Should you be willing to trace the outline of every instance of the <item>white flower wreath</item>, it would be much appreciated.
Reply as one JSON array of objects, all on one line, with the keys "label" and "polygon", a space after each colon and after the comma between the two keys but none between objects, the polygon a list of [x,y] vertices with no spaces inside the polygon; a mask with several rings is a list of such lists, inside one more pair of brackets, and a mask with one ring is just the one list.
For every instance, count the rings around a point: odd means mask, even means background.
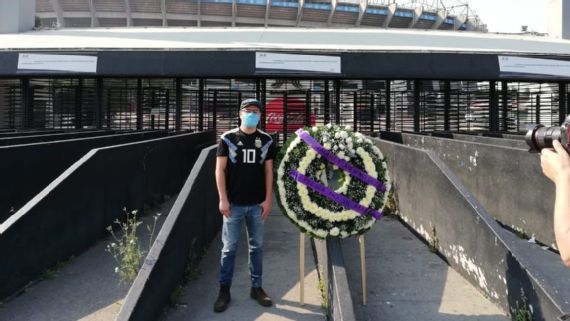
[{"label": "white flower wreath", "polygon": [[329,235],[342,238],[363,233],[369,229],[380,216],[386,202],[390,186],[386,163],[381,151],[365,136],[347,127],[343,128],[330,124],[323,126],[301,129],[286,142],[277,158],[277,166],[276,189],[280,206],[287,217],[303,231],[314,237],[324,239]]}]

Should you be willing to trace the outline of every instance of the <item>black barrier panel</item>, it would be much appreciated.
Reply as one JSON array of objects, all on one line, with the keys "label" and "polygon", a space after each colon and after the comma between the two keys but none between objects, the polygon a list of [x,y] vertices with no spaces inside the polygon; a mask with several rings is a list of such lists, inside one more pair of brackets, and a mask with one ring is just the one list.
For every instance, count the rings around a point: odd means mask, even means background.
[{"label": "black barrier panel", "polygon": [[[533,320],[554,320],[559,316],[570,311],[570,280],[568,270],[562,263],[558,255],[517,237],[501,227],[467,190],[447,166],[431,150],[422,150],[382,140],[373,140],[386,156],[401,219],[428,243],[433,244],[450,265],[502,309],[509,312],[521,305],[521,289],[533,307]],[[381,285],[371,285],[381,289]]]},{"label": "black barrier panel", "polygon": [[324,284],[327,291],[327,298],[328,302],[327,311],[327,320],[332,321],[352,321],[356,320],[352,298],[347,276],[340,238],[331,237],[326,239],[326,241],[311,239],[311,243],[317,264],[318,264],[319,277]]},{"label": "black barrier panel", "polygon": [[392,133],[387,136],[383,133],[380,137],[415,147],[432,150],[438,155],[469,190],[494,217],[503,224],[524,233],[529,237],[533,236],[542,243],[551,246],[555,243],[553,228],[553,208],[555,191],[554,186],[542,173],[539,156],[529,153],[525,150],[485,144],[410,134],[401,134],[401,139],[393,140],[397,133]]},{"label": "black barrier panel", "polygon": [[17,213],[0,225],[0,252],[2,256],[0,267],[0,298],[10,295],[37,277],[46,269],[83,251],[108,233],[105,229],[116,219],[124,216],[122,209],[140,209],[153,198],[178,193],[200,151],[206,145],[212,145],[215,141],[215,132],[204,132],[193,134],[186,134],[109,147],[93,149],[57,178]]},{"label": "black barrier panel", "polygon": [[148,139],[159,138],[168,134],[163,131],[142,132],[121,134],[100,137],[80,138],[76,139],[42,143],[0,147],[0,172],[3,184],[0,184],[0,224],[44,188],[67,168],[90,150],[98,147],[122,144]]},{"label": "black barrier panel", "polygon": [[157,237],[120,310],[117,321],[135,321],[156,320],[169,301],[171,293],[182,283],[187,265],[191,261],[199,257],[203,250],[215,237],[221,228],[222,216],[218,214],[218,196],[214,177],[216,152],[216,145],[202,150]]},{"label": "black barrier panel", "polygon": [[18,137],[10,137],[6,138],[0,137],[0,146],[7,146],[33,143],[54,141],[59,140],[63,140],[70,139],[91,137],[111,135],[117,133],[114,131],[109,131],[100,130],[96,131],[91,131],[73,132],[52,134],[34,135],[30,136]]},{"label": "black barrier panel", "polygon": [[12,132],[0,133],[0,138],[15,137],[20,137],[31,136],[49,134],[63,133],[65,131],[63,130],[39,130],[35,131],[16,131]]},{"label": "black barrier panel", "polygon": [[505,138],[486,136],[473,135],[453,133],[435,132],[430,134],[431,136],[445,138],[449,138],[464,141],[468,141],[492,145],[510,147],[520,149],[524,149],[528,150],[528,146],[524,140],[516,139]]}]

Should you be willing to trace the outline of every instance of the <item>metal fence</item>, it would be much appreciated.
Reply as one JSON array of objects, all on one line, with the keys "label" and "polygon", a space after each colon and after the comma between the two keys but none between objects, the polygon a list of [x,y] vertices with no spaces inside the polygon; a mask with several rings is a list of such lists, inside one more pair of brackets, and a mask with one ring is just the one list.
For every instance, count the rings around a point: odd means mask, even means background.
[{"label": "metal fence", "polygon": [[520,133],[525,131],[527,124],[540,123],[547,125],[559,124],[568,111],[568,83],[541,83],[489,81],[389,80],[265,79],[114,78],[78,79],[22,78],[18,79],[0,79],[0,128],[68,129],[103,128],[122,130],[137,129],[203,130],[214,129],[219,134],[238,125],[238,105],[242,99],[255,97],[263,101],[267,107],[262,117],[261,128],[279,134],[280,140],[284,140],[300,126],[333,123],[348,126],[367,134],[382,130],[431,132],[435,131]]}]

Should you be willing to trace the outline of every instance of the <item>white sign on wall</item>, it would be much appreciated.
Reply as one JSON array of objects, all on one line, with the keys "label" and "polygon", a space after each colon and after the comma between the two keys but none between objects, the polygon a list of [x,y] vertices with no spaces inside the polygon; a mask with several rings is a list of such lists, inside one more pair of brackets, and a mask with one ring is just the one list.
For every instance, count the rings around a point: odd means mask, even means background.
[{"label": "white sign on wall", "polygon": [[341,58],[337,56],[309,55],[293,54],[283,54],[260,52],[256,52],[256,62],[255,64],[256,70],[264,70],[292,72],[328,73],[340,74],[341,70]]},{"label": "white sign on wall", "polygon": [[530,75],[528,76],[537,75],[549,76],[566,77],[570,77],[570,61],[557,60],[549,59],[529,58],[509,56],[499,56],[499,65],[501,73],[511,73],[515,75]]},{"label": "white sign on wall", "polygon": [[18,71],[50,71],[73,72],[96,73],[97,69],[97,56],[77,55],[58,55],[42,54],[20,53],[18,61]]}]

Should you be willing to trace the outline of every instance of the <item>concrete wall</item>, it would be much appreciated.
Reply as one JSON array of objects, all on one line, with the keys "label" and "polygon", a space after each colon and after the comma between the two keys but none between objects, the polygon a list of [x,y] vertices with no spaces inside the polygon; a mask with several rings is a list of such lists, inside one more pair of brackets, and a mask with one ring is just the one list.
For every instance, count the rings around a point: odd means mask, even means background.
[{"label": "concrete wall", "polygon": [[499,146],[511,147],[526,150],[530,149],[529,148],[524,139],[519,139],[494,137],[475,135],[452,133],[433,132],[435,133],[431,133],[431,136],[437,137],[448,138],[457,140],[468,141]]},{"label": "concrete wall", "polygon": [[16,145],[37,143],[44,142],[49,142],[61,140],[65,140],[81,138],[96,137],[104,136],[108,135],[112,135],[117,132],[113,130],[87,130],[83,131],[81,130],[77,131],[58,133],[52,133],[46,134],[32,135],[9,137],[2,137],[0,134],[0,146],[11,146]]},{"label": "concrete wall", "polygon": [[0,223],[7,219],[10,215],[30,200],[66,169],[92,149],[104,146],[117,145],[167,136],[167,132],[161,131],[148,131],[74,139],[10,146],[0,146],[0,174],[5,182],[10,182],[10,184],[0,184]]},{"label": "concrete wall", "polygon": [[553,228],[553,208],[555,192],[554,186],[542,173],[539,156],[522,149],[450,139],[410,134],[392,133],[384,132],[380,137],[407,145],[433,151],[441,159],[491,214],[501,223],[535,238],[542,243],[552,247],[555,243]]},{"label": "concrete wall", "polygon": [[319,278],[324,282],[327,293],[328,306],[326,312],[328,321],[355,321],[355,316],[354,307],[352,299],[346,271],[345,262],[342,250],[341,241],[339,238],[332,237],[322,240],[310,238],[314,256],[318,266]]},{"label": "concrete wall", "polygon": [[468,191],[445,163],[432,150],[423,150],[383,140],[375,140],[377,145],[386,156],[401,219],[412,229],[429,243],[434,244],[438,251],[452,267],[506,312],[510,312],[521,303],[521,289],[533,308],[533,321],[554,320],[561,315],[570,312],[570,275],[558,255],[517,237],[500,226],[485,209]]},{"label": "concrete wall", "polygon": [[185,134],[108,147],[93,149],[70,167],[21,209],[0,225],[0,249],[2,264],[0,264],[0,299],[9,296],[40,276],[42,272],[73,255],[77,255],[91,246],[99,239],[107,235],[106,227],[124,216],[122,209],[142,209],[144,205],[159,197],[178,193],[203,147],[215,144],[215,132],[203,132],[192,134]]},{"label": "concrete wall", "polygon": [[0,0],[0,34],[5,33],[17,33],[31,30],[35,24],[35,0]]},{"label": "concrete wall", "polygon": [[560,39],[570,39],[570,2],[566,0],[546,0],[546,13],[547,31],[550,37]]},{"label": "concrete wall", "polygon": [[126,297],[116,320],[121,321],[155,321],[171,299],[171,294],[183,281],[187,265],[196,260],[221,229],[222,221],[222,215],[212,215],[218,210],[218,196],[214,176],[216,157],[216,145],[202,150],[157,237]]},{"label": "concrete wall", "polygon": [[0,139],[11,138],[21,138],[31,136],[44,135],[62,133],[66,132],[63,130],[53,130],[49,129],[35,130],[22,130],[10,129],[6,129],[6,131],[0,132]]}]

